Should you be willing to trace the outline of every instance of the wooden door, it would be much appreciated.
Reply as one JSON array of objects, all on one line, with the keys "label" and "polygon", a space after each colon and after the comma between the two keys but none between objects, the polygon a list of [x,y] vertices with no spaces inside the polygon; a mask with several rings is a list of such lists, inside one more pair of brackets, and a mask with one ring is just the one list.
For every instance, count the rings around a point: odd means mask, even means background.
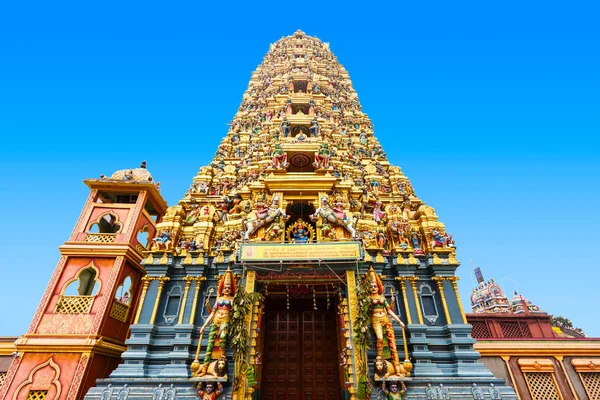
[{"label": "wooden door", "polygon": [[267,311],[263,371],[261,389],[261,400],[340,400],[338,348],[336,329],[336,314],[331,311],[289,311]]}]

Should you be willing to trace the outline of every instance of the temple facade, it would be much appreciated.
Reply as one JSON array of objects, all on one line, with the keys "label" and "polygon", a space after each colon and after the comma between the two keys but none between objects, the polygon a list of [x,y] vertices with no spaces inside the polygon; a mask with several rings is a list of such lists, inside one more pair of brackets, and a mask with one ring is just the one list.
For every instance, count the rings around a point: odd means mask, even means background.
[{"label": "temple facade", "polygon": [[240,106],[211,163],[200,168],[184,198],[168,209],[145,165],[85,181],[91,191],[73,233],[61,249],[62,256],[27,334],[17,340],[17,355],[7,372],[0,399],[235,399],[518,399],[515,391],[481,362],[458,292],[456,244],[432,208],[419,198],[401,168],[390,164],[367,115],[363,112],[346,70],[322,41],[299,31],[274,43],[253,74]]}]

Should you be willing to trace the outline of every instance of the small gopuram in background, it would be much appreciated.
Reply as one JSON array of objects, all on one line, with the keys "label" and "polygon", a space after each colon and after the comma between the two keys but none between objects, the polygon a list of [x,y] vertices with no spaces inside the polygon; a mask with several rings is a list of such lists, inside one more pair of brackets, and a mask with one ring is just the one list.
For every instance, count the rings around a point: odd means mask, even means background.
[{"label": "small gopuram in background", "polygon": [[472,336],[478,340],[474,347],[482,356],[482,361],[496,376],[501,377],[514,387],[521,399],[545,400],[550,399],[600,399],[600,339],[587,339],[581,330],[574,329],[568,320],[562,317],[552,317],[516,291],[509,301],[503,289],[491,278],[487,283],[477,271],[479,286],[473,289],[471,300],[473,314],[467,314],[467,320],[473,327]]}]

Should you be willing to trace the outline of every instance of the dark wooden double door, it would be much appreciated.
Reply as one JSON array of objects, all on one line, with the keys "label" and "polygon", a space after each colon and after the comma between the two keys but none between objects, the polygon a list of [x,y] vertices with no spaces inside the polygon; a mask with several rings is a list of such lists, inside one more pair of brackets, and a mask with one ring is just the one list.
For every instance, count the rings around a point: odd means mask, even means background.
[{"label": "dark wooden double door", "polygon": [[340,387],[339,364],[336,321],[336,315],[333,311],[320,310],[300,311],[267,311],[266,329],[264,345],[264,361],[261,388],[261,400],[337,400],[341,398]]}]

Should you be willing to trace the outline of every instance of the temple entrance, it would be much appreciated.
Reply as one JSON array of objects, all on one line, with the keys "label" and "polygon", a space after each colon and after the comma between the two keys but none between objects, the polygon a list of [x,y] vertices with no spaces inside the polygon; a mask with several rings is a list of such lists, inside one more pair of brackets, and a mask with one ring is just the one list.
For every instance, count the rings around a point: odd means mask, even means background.
[{"label": "temple entrance", "polygon": [[261,390],[261,398],[267,400],[337,400],[341,398],[340,386],[338,332],[336,325],[336,313],[332,304],[328,310],[325,298],[294,300],[287,310],[286,298],[274,297],[267,300],[266,315],[266,328],[264,346],[264,360]]}]

